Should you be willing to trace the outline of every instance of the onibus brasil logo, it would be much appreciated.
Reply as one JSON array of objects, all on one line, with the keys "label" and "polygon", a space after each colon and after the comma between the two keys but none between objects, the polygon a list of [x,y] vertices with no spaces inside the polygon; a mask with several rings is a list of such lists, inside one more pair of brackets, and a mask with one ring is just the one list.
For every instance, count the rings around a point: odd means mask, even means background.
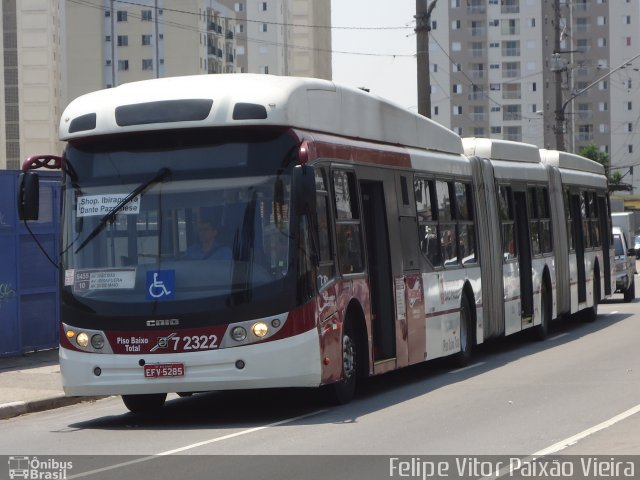
[{"label": "onibus brasil logo", "polygon": [[18,478],[38,480],[63,480],[67,479],[67,471],[73,468],[72,461],[61,461],[50,458],[44,459],[38,459],[38,457],[20,456],[9,456],[8,462],[9,476],[11,480]]}]

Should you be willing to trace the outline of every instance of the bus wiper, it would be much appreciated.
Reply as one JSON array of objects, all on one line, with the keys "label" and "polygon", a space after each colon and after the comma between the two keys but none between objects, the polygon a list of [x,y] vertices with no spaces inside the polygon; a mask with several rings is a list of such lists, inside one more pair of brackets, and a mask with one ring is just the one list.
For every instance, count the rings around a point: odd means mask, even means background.
[{"label": "bus wiper", "polygon": [[157,172],[155,176],[140,185],[119,202],[110,212],[104,215],[96,226],[87,237],[79,246],[75,251],[76,255],[81,250],[104,229],[108,222],[112,222],[117,214],[121,211],[123,207],[127,205],[130,201],[143,192],[149,187],[164,180],[172,172],[167,168],[162,168]]}]

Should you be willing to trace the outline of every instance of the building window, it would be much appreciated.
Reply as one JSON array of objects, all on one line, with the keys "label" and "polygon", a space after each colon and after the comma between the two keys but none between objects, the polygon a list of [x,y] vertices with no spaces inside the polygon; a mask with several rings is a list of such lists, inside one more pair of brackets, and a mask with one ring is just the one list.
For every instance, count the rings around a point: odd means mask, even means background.
[{"label": "building window", "polygon": [[142,10],[141,13],[141,20],[144,21],[151,21],[152,19],[152,10]]},{"label": "building window", "polygon": [[259,2],[259,10],[262,11],[267,11],[267,2],[265,1],[261,2]]},{"label": "building window", "polygon": [[633,132],[633,123],[628,123],[627,127],[628,131],[629,132]]},{"label": "building window", "polygon": [[126,22],[127,20],[127,16],[128,12],[126,11],[117,11],[117,21],[120,22]]},{"label": "building window", "polygon": [[151,59],[143,59],[142,62],[142,70],[153,70],[153,60]]},{"label": "building window", "polygon": [[105,10],[105,17],[110,17],[111,15],[111,11],[109,10]]},{"label": "building window", "polygon": [[631,111],[632,109],[632,103],[633,102],[629,101],[627,103],[627,110]]},{"label": "building window", "polygon": [[433,110],[433,114],[435,115],[439,115],[439,106],[434,106]]},{"label": "building window", "polygon": [[147,46],[151,45],[151,41],[152,37],[151,35],[142,35],[142,44],[143,46]]},{"label": "building window", "polygon": [[129,64],[128,60],[118,60],[118,70],[121,71],[127,71],[129,68]]},{"label": "building window", "polygon": [[634,145],[630,144],[628,146],[628,153],[633,153],[633,146]]},{"label": "building window", "polygon": [[268,31],[268,24],[264,23],[261,26],[260,31],[263,32],[263,33]]},{"label": "building window", "polygon": [[111,36],[105,36],[105,42],[111,42]]},{"label": "building window", "polygon": [[111,59],[107,59],[105,63],[106,63],[106,66],[111,66],[112,62]]},{"label": "building window", "polygon": [[242,2],[238,2],[234,4],[234,10],[237,12],[243,12],[244,10],[244,5]]},{"label": "building window", "polygon": [[120,46],[128,46],[128,36],[126,35],[120,35],[118,36],[117,37],[117,45]]}]

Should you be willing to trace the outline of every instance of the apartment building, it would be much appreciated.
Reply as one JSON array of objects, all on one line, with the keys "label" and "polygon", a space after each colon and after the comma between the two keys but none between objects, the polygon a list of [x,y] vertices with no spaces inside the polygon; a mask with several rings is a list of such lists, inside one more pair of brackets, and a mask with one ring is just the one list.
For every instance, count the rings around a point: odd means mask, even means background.
[{"label": "apartment building", "polygon": [[332,79],[331,50],[331,0],[219,0],[236,13],[237,63],[241,72],[312,77],[328,79]]},{"label": "apartment building", "polygon": [[167,76],[235,72],[235,19],[232,11],[222,4],[213,0],[137,0],[133,2],[124,2],[116,0],[81,0],[67,3],[66,17],[68,50],[67,64],[68,80],[68,101],[84,93],[102,88],[109,88],[123,83]]},{"label": "apartment building", "polygon": [[0,168],[18,169],[26,156],[37,153],[59,152],[60,146],[57,137],[61,106],[59,100],[63,90],[64,70],[62,66],[64,46],[63,23],[51,22],[51,18],[63,18],[64,2],[60,0],[3,0],[0,6],[2,17],[0,44],[3,54],[0,58],[0,83],[3,87],[0,91]]},{"label": "apartment building", "polygon": [[2,17],[0,43],[3,54],[0,58],[0,168],[18,169],[24,157],[37,153],[58,153],[63,147],[57,139],[58,124],[64,107],[74,98],[88,92],[138,80],[177,75],[247,72],[331,78],[331,36],[329,27],[331,17],[330,0],[265,0],[261,1],[201,0],[3,0],[0,6]]},{"label": "apartment building", "polygon": [[[639,152],[640,102],[635,98],[640,87],[640,59],[621,69],[616,69],[640,52],[640,3],[635,0],[448,0],[437,5],[432,14],[430,60],[433,118],[465,136],[486,136],[533,143],[542,147],[556,148],[558,134],[562,134],[566,149],[572,152],[592,143],[609,154],[613,166],[634,165]],[[564,122],[556,122],[557,92],[561,95],[560,106],[564,105]]]}]

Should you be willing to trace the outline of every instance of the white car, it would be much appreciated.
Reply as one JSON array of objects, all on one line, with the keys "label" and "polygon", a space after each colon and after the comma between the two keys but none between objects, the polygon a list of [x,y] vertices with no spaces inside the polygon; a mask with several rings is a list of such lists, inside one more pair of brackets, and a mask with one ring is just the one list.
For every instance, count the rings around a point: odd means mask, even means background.
[{"label": "white car", "polygon": [[635,250],[629,248],[625,235],[619,227],[613,227],[612,231],[614,243],[615,253],[616,288],[616,292],[623,293],[625,302],[632,302],[635,298],[635,285],[634,276],[636,268],[635,263]]}]

